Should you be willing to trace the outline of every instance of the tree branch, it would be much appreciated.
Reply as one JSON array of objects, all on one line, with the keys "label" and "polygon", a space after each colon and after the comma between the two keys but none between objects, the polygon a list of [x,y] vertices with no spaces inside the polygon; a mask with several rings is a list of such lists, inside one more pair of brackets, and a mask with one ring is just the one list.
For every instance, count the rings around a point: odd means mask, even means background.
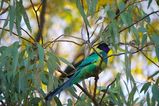
[{"label": "tree branch", "polygon": [[155,11],[154,11],[148,14],[137,21],[126,27],[120,30],[119,33],[120,33],[129,28],[133,26],[146,18],[153,14],[155,14],[159,12],[159,10]]},{"label": "tree branch", "polygon": [[93,96],[88,93],[85,89],[78,84],[76,84],[87,96],[91,99],[95,106],[99,106],[98,105],[97,101],[93,98]]},{"label": "tree branch", "polygon": [[[21,27],[19,28],[26,33],[34,42],[35,40],[26,30]],[[7,21],[5,20],[10,21],[9,19],[8,19],[0,19],[0,20]],[[14,24],[16,24],[15,21]]]},{"label": "tree branch", "polygon": [[39,28],[38,32],[36,36],[36,41],[39,42],[41,38],[42,42],[43,45],[43,32],[45,20],[45,16],[46,10],[47,0],[43,0],[43,1],[39,7],[36,11],[38,11],[41,6],[42,6],[42,9],[40,15],[40,19]]},{"label": "tree branch", "polygon": [[[11,32],[12,34],[28,42],[31,44],[36,45],[34,43],[23,37],[18,35],[19,34],[17,34],[13,32]],[[4,30],[8,32],[10,32],[10,30],[9,29],[5,29],[0,27],[0,29]]]}]

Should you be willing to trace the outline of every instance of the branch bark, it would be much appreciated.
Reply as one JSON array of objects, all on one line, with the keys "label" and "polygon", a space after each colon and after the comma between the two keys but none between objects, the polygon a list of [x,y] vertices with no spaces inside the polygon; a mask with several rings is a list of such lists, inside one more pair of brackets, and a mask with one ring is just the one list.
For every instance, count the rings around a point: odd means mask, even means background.
[{"label": "branch bark", "polygon": [[[47,2],[47,0],[43,0],[43,1],[40,6],[42,6],[42,11],[41,9],[40,17],[39,28],[38,32],[36,36],[36,40],[38,43],[41,39],[43,45],[43,32],[45,21],[45,17]],[[36,9],[39,10],[39,9],[40,8]]]}]

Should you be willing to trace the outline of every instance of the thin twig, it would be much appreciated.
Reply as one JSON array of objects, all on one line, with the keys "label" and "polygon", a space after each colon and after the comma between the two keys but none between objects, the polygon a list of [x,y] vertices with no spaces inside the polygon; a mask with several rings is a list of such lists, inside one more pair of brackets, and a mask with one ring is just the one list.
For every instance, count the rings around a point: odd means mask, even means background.
[{"label": "thin twig", "polygon": [[109,87],[116,81],[116,77],[107,87],[99,103],[101,105],[102,102],[105,96],[108,91]]},{"label": "thin twig", "polygon": [[[135,48],[141,52],[144,56],[146,59],[147,59],[159,68],[159,65],[157,64],[151,59],[140,49],[143,49],[130,44],[130,46],[134,47]],[[146,44],[145,46],[147,46]],[[150,44],[151,44],[151,43],[150,42]]]},{"label": "thin twig", "polygon": [[73,43],[79,46],[82,46],[83,44],[84,43],[80,44],[79,43],[69,40],[57,40],[54,42],[68,42]]},{"label": "thin twig", "polygon": [[43,2],[41,0],[41,2],[37,10],[38,12],[41,7]]},{"label": "thin twig", "polygon": [[128,5],[128,6],[124,8],[125,9],[120,12],[118,13],[117,14],[114,19],[116,19],[123,13],[131,6],[135,4],[140,3],[144,1],[147,1],[145,0],[139,0],[141,1],[136,1],[129,4]]},{"label": "thin twig", "polygon": [[[47,2],[47,0],[43,0],[41,4],[42,6],[41,12],[40,13],[40,18],[39,16],[40,20],[39,26],[40,24],[37,35],[36,36],[36,40],[38,43],[41,39],[42,43],[43,46],[43,33],[45,21],[45,17]],[[36,13],[38,10],[37,8]]]},{"label": "thin twig", "polygon": [[[124,10],[120,12],[118,8],[118,10],[116,10],[116,17],[115,15],[114,19],[117,19],[122,13],[126,11],[126,9],[135,4],[138,3],[145,1],[146,0],[142,0],[140,1],[134,2],[130,4],[126,7],[125,8]],[[108,31],[108,27],[111,22],[109,23],[108,24],[104,29],[103,31],[106,32]],[[127,3],[129,1],[127,0],[124,2]]]},{"label": "thin twig", "polygon": [[95,32],[99,25],[98,23],[91,35],[89,39],[92,38]]},{"label": "thin twig", "polygon": [[157,64],[152,60],[142,51],[140,51],[144,56],[146,59],[147,59],[159,68],[159,65]]},{"label": "thin twig", "polygon": [[91,99],[95,106],[99,106],[98,105],[97,101],[93,98],[93,96],[88,93],[81,85],[77,84],[76,84],[87,96]]},{"label": "thin twig", "polygon": [[53,43],[57,41],[59,39],[64,36],[63,34],[59,36],[55,39],[55,40],[47,42],[46,43],[45,45],[44,43],[44,48],[46,49],[48,47]]},{"label": "thin twig", "polygon": [[35,40],[26,30],[21,27],[20,28],[32,39],[35,43]]},{"label": "thin twig", "polygon": [[8,11],[9,7],[9,5],[7,8],[3,9],[2,10],[0,13],[0,15],[2,15]]},{"label": "thin twig", "polygon": [[[15,32],[11,32],[12,34],[28,42],[34,45],[36,45],[34,43],[23,37],[18,35],[19,34],[13,33]],[[10,30],[9,29],[5,29],[0,27],[0,29],[4,30],[8,32],[10,32]]]},{"label": "thin twig", "polygon": [[129,28],[133,26],[143,20],[151,15],[159,12],[159,10],[155,11],[154,11],[148,14],[137,21],[126,27],[120,30],[119,33],[120,33]]},{"label": "thin twig", "polygon": [[88,28],[89,27],[85,24],[87,34],[87,38],[89,39],[87,39],[90,44],[90,36]]},{"label": "thin twig", "polygon": [[[97,81],[98,82],[99,76],[97,74],[94,79],[95,79],[95,87],[94,87],[94,94],[93,94],[93,97],[95,101],[95,98],[96,98]],[[98,74],[98,73],[97,73]]]},{"label": "thin twig", "polygon": [[[81,44],[71,40],[67,40],[61,39],[63,40],[57,40],[64,36],[65,35],[61,35],[54,40],[52,41],[48,41],[45,45],[44,43],[44,48],[46,48],[50,45],[56,42],[68,42],[73,43],[79,46],[82,46],[84,43],[84,39],[82,44],[81,42]],[[75,36],[69,36],[73,38],[80,39],[81,41],[81,38],[73,37]]]},{"label": "thin twig", "polygon": [[[35,40],[26,30],[21,27],[19,28],[24,31],[34,42]],[[10,21],[9,19],[8,19],[0,19],[0,20],[7,21],[5,20]],[[15,21],[14,24],[16,24]]]},{"label": "thin twig", "polygon": [[33,0],[30,0],[33,10],[36,16],[36,19],[38,24],[39,30],[40,28],[40,22],[38,16],[38,14],[36,10],[32,1]]}]

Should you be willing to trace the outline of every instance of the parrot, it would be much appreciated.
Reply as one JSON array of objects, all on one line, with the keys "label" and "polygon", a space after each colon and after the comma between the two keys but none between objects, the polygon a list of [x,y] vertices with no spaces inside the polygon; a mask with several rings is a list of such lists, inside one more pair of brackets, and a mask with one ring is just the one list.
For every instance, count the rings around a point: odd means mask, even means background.
[{"label": "parrot", "polygon": [[46,96],[45,99],[46,101],[50,100],[55,96],[65,89],[70,87],[74,84],[76,84],[90,77],[94,77],[102,71],[98,72],[100,66],[100,69],[106,68],[105,67],[107,63],[107,55],[110,49],[109,48],[107,44],[105,43],[100,43],[97,47],[96,51],[95,51],[85,58],[76,68],[76,70],[74,74],[66,81],[61,85],[54,90],[50,91]]}]

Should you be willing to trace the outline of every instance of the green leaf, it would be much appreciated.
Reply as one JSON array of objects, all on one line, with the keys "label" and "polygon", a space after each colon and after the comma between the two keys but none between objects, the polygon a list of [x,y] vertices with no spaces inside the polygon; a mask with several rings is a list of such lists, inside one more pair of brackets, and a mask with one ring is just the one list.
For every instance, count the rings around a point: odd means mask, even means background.
[{"label": "green leaf", "polygon": [[152,2],[152,0],[149,0],[148,4],[147,9],[149,8]]},{"label": "green leaf", "polygon": [[73,97],[78,98],[78,96],[75,92],[76,90],[73,85],[72,87],[67,89]]},{"label": "green leaf", "polygon": [[128,26],[132,24],[132,14],[128,12],[125,12],[120,15],[121,17],[121,19],[125,26]]},{"label": "green leaf", "polygon": [[140,91],[140,94],[143,90],[145,94],[149,88],[151,84],[150,82],[147,83],[145,83]]},{"label": "green leaf", "polygon": [[147,106],[151,106],[150,99],[150,94],[148,92],[146,98]]},{"label": "green leaf", "polygon": [[55,96],[54,99],[57,105],[58,106],[63,106],[61,102],[58,97]]},{"label": "green leaf", "polygon": [[120,33],[119,35],[119,29],[117,24],[116,21],[112,21],[112,22],[109,26],[109,31],[111,35],[112,42],[116,50],[117,50],[118,45],[119,41],[119,37]]},{"label": "green leaf", "polygon": [[156,55],[159,62],[159,47],[157,46],[156,45],[155,49]]},{"label": "green leaf", "polygon": [[25,92],[28,87],[27,84],[28,83],[27,79],[25,75],[25,72],[23,71],[21,71],[18,73],[19,75],[18,83],[19,87],[18,85],[19,90],[18,90],[20,94],[21,91]]},{"label": "green leaf", "polygon": [[139,36],[138,33],[139,33],[137,29],[133,26],[132,28],[131,26],[131,29],[133,33],[137,46],[138,45],[140,44]]},{"label": "green leaf", "polygon": [[16,12],[16,28],[18,35],[21,35],[21,29],[20,25],[22,18],[22,13],[21,9],[22,11],[21,6],[23,4],[19,4],[21,3],[17,1]]},{"label": "green leaf", "polygon": [[70,99],[67,100],[68,102],[67,106],[73,106],[72,100]]},{"label": "green leaf", "polygon": [[39,44],[37,43],[38,50],[39,62],[40,67],[42,67],[43,69],[44,65],[44,51],[43,47]]},{"label": "green leaf", "polygon": [[22,3],[20,6],[22,7],[19,7],[23,10],[21,10],[22,12],[24,21],[26,25],[30,32],[32,32],[32,31],[29,19],[24,7],[23,7]]},{"label": "green leaf", "polygon": [[0,3],[1,4],[0,9],[1,10],[3,6],[4,2],[4,0],[2,0]]},{"label": "green leaf", "polygon": [[127,80],[131,79],[132,82],[133,80],[133,78],[131,72],[131,55],[133,54],[129,53],[128,48],[129,47],[125,46],[125,51],[126,49],[125,53],[126,51],[125,56],[125,69]]},{"label": "green leaf", "polygon": [[32,106],[32,105],[37,106],[39,106],[39,103],[41,99],[38,97],[33,97],[35,98],[31,98],[29,105]]},{"label": "green leaf", "polygon": [[157,34],[153,34],[151,38],[152,42],[154,42],[158,47],[159,45],[159,41],[158,43],[159,39],[159,36]]},{"label": "green leaf", "polygon": [[48,83],[48,79],[47,81],[48,76],[48,72],[44,71],[41,71],[40,74],[40,78],[43,84],[44,83],[46,86]]},{"label": "green leaf", "polygon": [[146,42],[147,44],[147,34],[144,34],[142,37],[142,43],[141,41],[142,44],[142,48]]},{"label": "green leaf", "polygon": [[150,40],[155,43],[156,46],[155,47],[156,56],[157,56],[159,62],[159,41],[158,43],[159,39],[159,36],[155,34],[153,34],[151,38],[150,36]]},{"label": "green leaf", "polygon": [[114,11],[110,9],[107,11],[107,13],[108,17],[112,20],[114,20],[114,19],[116,15]]},{"label": "green leaf", "polygon": [[84,7],[83,9],[82,5],[80,1],[82,0],[76,0],[76,5],[81,15],[82,16],[85,23],[87,25],[90,27],[90,25],[88,21],[87,17],[84,11]]},{"label": "green leaf", "polygon": [[128,99],[128,103],[131,105],[135,104],[134,103],[134,96],[137,89],[135,86],[134,86],[132,90],[129,95]]},{"label": "green leaf", "polygon": [[4,30],[7,25],[8,25],[8,21],[9,13],[7,17],[7,18],[4,23],[3,26],[2,33],[1,31],[0,37],[0,41],[1,39],[4,35]]},{"label": "green leaf", "polygon": [[88,15],[89,13],[92,17],[94,15],[96,8],[96,7],[98,0],[85,0],[87,1],[88,9]]},{"label": "green leaf", "polygon": [[47,53],[48,57],[47,64],[50,74],[51,73],[56,69],[58,68],[58,64],[60,63],[59,60],[53,52],[49,52]]},{"label": "green leaf", "polygon": [[12,69],[14,73],[15,76],[17,66],[18,64],[19,52],[18,54],[19,42],[15,42],[11,47],[10,45],[10,49],[12,49],[11,53],[13,57],[13,60]]},{"label": "green leaf", "polygon": [[59,58],[61,61],[74,69],[76,68],[68,61],[64,58],[63,57],[59,57]]},{"label": "green leaf", "polygon": [[153,86],[152,84],[152,90],[153,98],[157,101],[159,102],[159,85],[158,87],[155,83]]},{"label": "green leaf", "polygon": [[13,25],[14,27],[15,14],[16,10],[15,12],[15,6],[13,5],[11,5],[9,11],[9,20],[10,18],[9,25],[10,33],[12,36]]},{"label": "green leaf", "polygon": [[123,11],[125,8],[125,4],[122,0],[120,3],[119,1],[118,7],[120,11]]}]

